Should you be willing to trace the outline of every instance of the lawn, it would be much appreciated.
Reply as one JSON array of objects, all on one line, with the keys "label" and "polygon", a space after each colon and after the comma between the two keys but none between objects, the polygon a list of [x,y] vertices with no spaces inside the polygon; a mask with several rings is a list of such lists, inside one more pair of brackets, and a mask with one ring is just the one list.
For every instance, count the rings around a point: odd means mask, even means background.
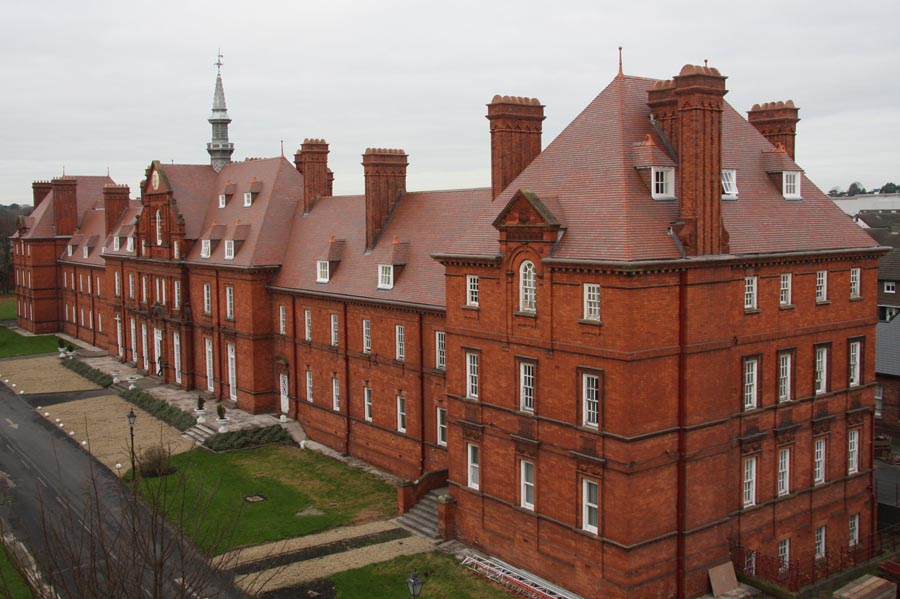
[{"label": "lawn", "polygon": [[[166,506],[172,506],[167,517],[189,535],[201,550],[209,554],[218,554],[238,547],[309,534],[338,526],[396,515],[396,489],[372,476],[315,452],[302,450],[293,446],[280,445],[216,455],[200,448],[171,458],[178,470],[178,474],[158,479],[146,478],[141,483],[141,492],[146,498],[160,492],[166,496]],[[246,499],[255,496],[265,500],[253,502]]]},{"label": "lawn", "polygon": [[53,353],[58,350],[57,338],[51,335],[37,336],[21,336],[5,327],[0,326],[0,358],[4,358],[18,356]]},{"label": "lawn", "polygon": [[425,582],[420,595],[421,599],[509,599],[510,595],[496,585],[478,576],[464,567],[453,557],[443,553],[434,552],[401,557],[394,560],[336,574],[329,578],[335,584],[336,599],[393,599],[407,595],[402,582],[409,577],[414,567]]},{"label": "lawn", "polygon": [[32,594],[19,573],[14,566],[10,557],[5,547],[0,543],[0,597],[12,599],[34,599]]},{"label": "lawn", "polygon": [[4,295],[0,297],[0,320],[12,320],[16,319],[16,295]]}]

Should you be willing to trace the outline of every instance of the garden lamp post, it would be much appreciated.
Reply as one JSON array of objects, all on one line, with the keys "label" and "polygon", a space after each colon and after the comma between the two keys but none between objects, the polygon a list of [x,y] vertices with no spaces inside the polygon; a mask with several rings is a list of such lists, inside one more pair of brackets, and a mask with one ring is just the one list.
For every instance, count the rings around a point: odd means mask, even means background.
[{"label": "garden lamp post", "polygon": [[136,476],[135,462],[134,439],[134,424],[136,419],[136,415],[131,408],[127,416],[130,428],[130,437],[131,443],[130,452],[132,471],[133,478]]},{"label": "garden lamp post", "polygon": [[424,585],[425,581],[418,576],[416,569],[414,569],[410,577],[406,581],[410,597],[414,599],[418,598]]}]

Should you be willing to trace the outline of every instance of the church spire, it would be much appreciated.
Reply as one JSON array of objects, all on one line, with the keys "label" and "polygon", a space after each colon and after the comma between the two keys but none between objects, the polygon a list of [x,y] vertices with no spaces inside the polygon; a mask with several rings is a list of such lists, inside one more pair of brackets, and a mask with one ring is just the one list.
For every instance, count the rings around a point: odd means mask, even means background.
[{"label": "church spire", "polygon": [[222,56],[219,52],[215,65],[217,69],[217,75],[211,117],[207,120],[212,126],[212,140],[206,146],[211,159],[211,164],[216,172],[220,172],[224,165],[231,162],[231,156],[234,150],[234,144],[228,141],[228,125],[231,121],[227,112],[221,74]]}]

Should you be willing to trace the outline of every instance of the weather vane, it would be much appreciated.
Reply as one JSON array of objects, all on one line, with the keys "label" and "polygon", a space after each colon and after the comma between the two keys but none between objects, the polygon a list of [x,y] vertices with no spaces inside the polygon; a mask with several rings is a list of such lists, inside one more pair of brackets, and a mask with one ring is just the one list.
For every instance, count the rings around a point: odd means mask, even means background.
[{"label": "weather vane", "polygon": [[223,64],[222,60],[223,56],[221,53],[221,49],[219,48],[217,56],[217,62],[213,64],[217,67],[217,71],[220,75],[221,67]]}]

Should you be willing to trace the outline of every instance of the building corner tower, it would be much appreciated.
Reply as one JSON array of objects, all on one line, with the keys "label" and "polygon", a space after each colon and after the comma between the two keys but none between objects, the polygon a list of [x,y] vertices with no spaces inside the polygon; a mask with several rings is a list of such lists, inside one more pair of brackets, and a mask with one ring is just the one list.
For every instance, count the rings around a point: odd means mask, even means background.
[{"label": "building corner tower", "polygon": [[219,53],[217,63],[217,75],[211,115],[208,121],[212,126],[212,139],[207,145],[207,150],[210,156],[211,164],[215,171],[219,173],[225,164],[231,163],[231,156],[234,150],[234,144],[228,141],[228,126],[231,121],[227,112],[221,75],[222,55]]}]

